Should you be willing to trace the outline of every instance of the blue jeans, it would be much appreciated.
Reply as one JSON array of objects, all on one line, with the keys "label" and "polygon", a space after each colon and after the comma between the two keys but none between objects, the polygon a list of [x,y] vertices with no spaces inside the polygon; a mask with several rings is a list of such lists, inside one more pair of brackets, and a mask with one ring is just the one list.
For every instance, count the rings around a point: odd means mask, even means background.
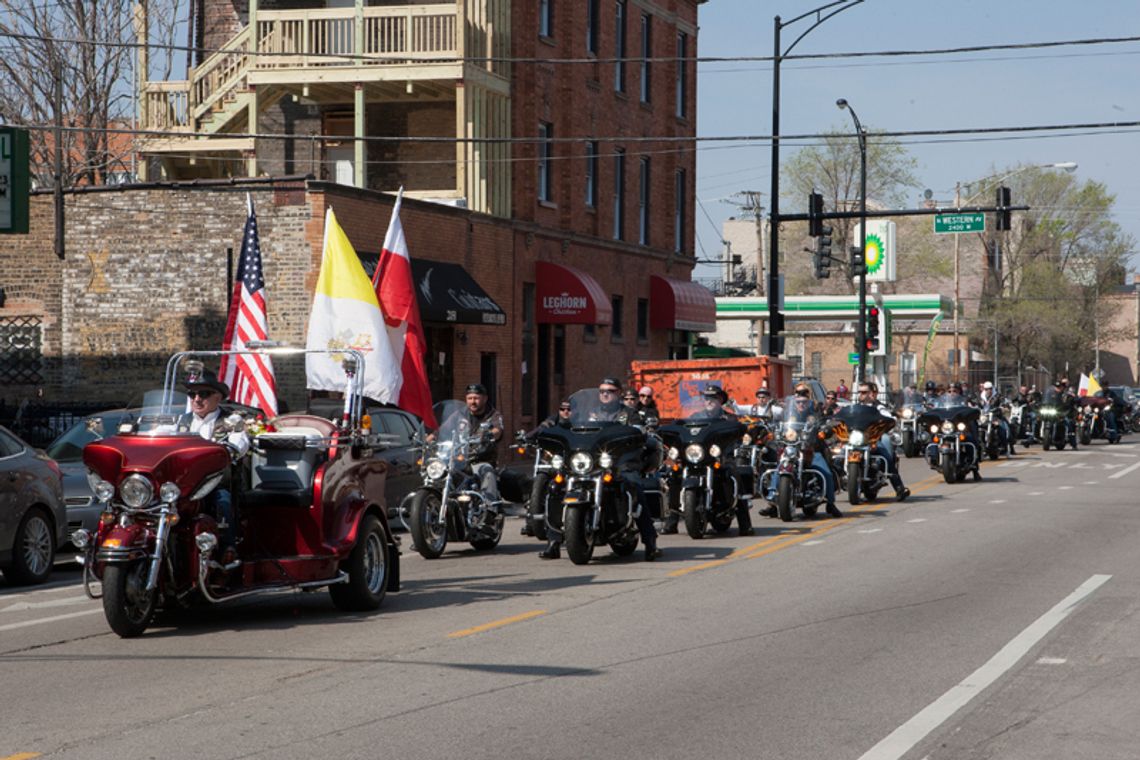
[{"label": "blue jeans", "polygon": [[224,488],[216,488],[209,498],[210,505],[219,524],[224,522],[226,526],[223,530],[223,534],[220,538],[223,544],[234,544],[236,540],[236,527],[233,509],[231,490]]},{"label": "blue jeans", "polygon": [[[830,467],[821,452],[815,451],[812,456],[811,463],[808,468],[819,472],[824,480],[825,496],[827,503],[834,503],[835,499],[836,486],[835,479]],[[767,501],[775,501],[779,478],[778,473],[774,473],[768,485],[766,497]]]},{"label": "blue jeans", "polygon": [[896,492],[900,492],[903,488],[902,480],[897,467],[897,460],[893,448],[893,443],[888,435],[882,435],[879,440],[876,447],[879,453],[886,460],[886,472],[892,486]]}]

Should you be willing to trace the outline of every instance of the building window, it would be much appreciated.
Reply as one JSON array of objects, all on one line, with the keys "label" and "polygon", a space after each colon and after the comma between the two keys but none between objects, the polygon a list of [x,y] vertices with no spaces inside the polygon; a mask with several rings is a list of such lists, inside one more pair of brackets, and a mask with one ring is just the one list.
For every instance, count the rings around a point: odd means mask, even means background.
[{"label": "building window", "polygon": [[649,245],[650,199],[650,161],[649,157],[642,157],[639,162],[639,235],[638,242],[642,245]]},{"label": "building window", "polygon": [[637,321],[637,340],[640,342],[648,342],[649,336],[649,299],[639,298],[637,302],[637,311],[636,315]]},{"label": "building window", "polygon": [[542,122],[539,126],[539,150],[538,173],[538,198],[543,201],[553,202],[553,173],[552,169],[553,147],[553,124]]},{"label": "building window", "polygon": [[611,299],[612,310],[611,341],[620,341],[623,337],[623,296],[614,295]]},{"label": "building window", "polygon": [[789,355],[785,358],[793,364],[793,375],[804,375],[803,364],[803,355]]},{"label": "building window", "polygon": [[586,5],[587,18],[586,23],[586,51],[591,54],[597,54],[598,50],[598,34],[599,0],[587,0]]},{"label": "building window", "polygon": [[625,74],[626,40],[626,0],[617,0],[615,14],[615,70],[614,89],[618,92],[625,92],[626,87]]},{"label": "building window", "polygon": [[818,379],[822,377],[822,352],[812,352],[811,357],[811,376]]},{"label": "building window", "polygon": [[553,364],[553,383],[560,386],[565,384],[565,366],[566,348],[565,329],[563,325],[555,325],[553,328],[553,349],[554,353]]},{"label": "building window", "polygon": [[686,210],[685,203],[685,198],[687,181],[686,170],[682,169],[675,172],[675,197],[674,220],[674,251],[680,253],[685,251],[685,214]]},{"label": "building window", "polygon": [[597,339],[597,326],[593,324],[587,324],[583,326],[583,341],[587,343],[596,343]]},{"label": "building window", "polygon": [[622,240],[624,231],[624,183],[625,151],[620,149],[615,152],[614,159],[613,219],[614,223],[613,230],[613,237],[617,240]]},{"label": "building window", "polygon": [[554,0],[540,0],[539,5],[539,36],[548,38],[553,36],[553,6]]},{"label": "building window", "polygon": [[598,177],[598,143],[594,141],[586,142],[586,177],[585,200],[587,207],[596,209],[598,197],[597,179]]},{"label": "building window", "polygon": [[651,16],[644,13],[641,17],[641,31],[642,35],[641,42],[640,87],[640,102],[645,103],[650,103],[650,72],[651,42]]},{"label": "building window", "polygon": [[535,364],[535,283],[524,283],[522,290],[522,339],[521,343],[522,355],[521,378],[521,411],[524,416],[534,415]]},{"label": "building window", "polygon": [[917,375],[916,354],[912,352],[903,352],[899,356],[900,387],[904,389],[917,383]]},{"label": "building window", "polygon": [[686,118],[687,84],[687,33],[678,33],[677,37],[675,99],[675,115],[679,118]]}]

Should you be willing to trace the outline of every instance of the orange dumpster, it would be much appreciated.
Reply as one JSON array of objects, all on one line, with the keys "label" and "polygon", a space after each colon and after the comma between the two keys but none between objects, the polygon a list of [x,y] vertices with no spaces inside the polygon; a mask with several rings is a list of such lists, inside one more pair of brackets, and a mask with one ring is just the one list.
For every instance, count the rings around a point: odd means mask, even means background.
[{"label": "orange dumpster", "polygon": [[755,402],[755,391],[765,383],[776,400],[791,393],[794,363],[786,360],[760,356],[687,360],[649,361],[632,361],[631,366],[631,382],[635,387],[648,386],[653,389],[662,421],[688,416],[701,408],[701,393],[709,384],[721,386],[728,395],[730,403],[727,408],[745,408]]}]

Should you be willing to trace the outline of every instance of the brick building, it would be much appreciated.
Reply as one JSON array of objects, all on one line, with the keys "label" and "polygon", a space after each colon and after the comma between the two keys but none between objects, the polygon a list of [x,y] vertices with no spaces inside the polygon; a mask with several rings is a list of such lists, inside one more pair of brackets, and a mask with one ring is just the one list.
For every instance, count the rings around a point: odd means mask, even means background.
[{"label": "brick building", "polygon": [[[0,254],[9,300],[0,314],[0,328],[22,329],[20,361],[39,367],[20,382],[0,377],[0,395],[10,401],[36,394],[121,402],[155,382],[170,351],[219,346],[227,309],[226,248],[238,248],[248,190],[257,206],[267,280],[271,336],[301,344],[320,261],[324,211],[330,204],[367,268],[378,256],[398,186],[407,187],[401,215],[420,290],[434,397],[452,396],[477,379],[490,387],[512,428],[533,425],[566,395],[609,374],[625,375],[631,360],[688,355],[695,331],[711,329],[715,306],[710,292],[692,283],[695,158],[691,142],[651,143],[645,137],[695,137],[695,63],[647,60],[696,56],[696,0],[590,2],[512,5],[508,35],[480,38],[483,51],[509,50],[511,65],[425,63],[399,69],[346,62],[311,67],[303,59],[257,71],[250,58],[230,57],[228,78],[218,75],[220,53],[201,63],[186,83],[142,83],[149,127],[169,128],[172,137],[140,143],[154,182],[131,187],[86,189],[67,194],[68,257],[61,263],[52,255],[50,198],[34,196],[31,233]],[[353,19],[354,9],[313,11],[264,3],[206,2],[200,28],[205,45],[247,50],[250,12],[264,32],[258,50],[284,50],[292,20]],[[502,144],[442,143],[352,139],[352,157],[327,137],[348,123],[364,137],[496,136],[526,138]],[[450,17],[470,20],[464,44],[470,53],[471,31],[505,10],[494,1],[459,1]],[[225,129],[282,134],[289,126],[295,139],[226,137]],[[383,18],[396,6],[386,3],[361,7],[359,18]],[[404,18],[439,12],[440,6],[398,6]],[[168,98],[184,84],[189,105],[179,111]],[[590,64],[534,63],[534,59],[592,58]],[[207,84],[224,91],[231,82],[241,85],[212,101]],[[178,135],[180,131],[213,131],[217,140]],[[285,178],[291,172],[310,172],[325,180]],[[250,167],[260,176],[248,181],[237,176]]]}]

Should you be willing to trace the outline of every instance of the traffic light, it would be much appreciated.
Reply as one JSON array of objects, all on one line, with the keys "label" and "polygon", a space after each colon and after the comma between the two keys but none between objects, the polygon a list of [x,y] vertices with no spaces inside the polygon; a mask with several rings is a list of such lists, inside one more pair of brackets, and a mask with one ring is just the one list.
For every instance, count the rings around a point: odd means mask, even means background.
[{"label": "traffic light", "polygon": [[823,196],[819,193],[813,192],[809,194],[808,212],[809,236],[814,237],[819,237],[822,233],[822,228],[823,221],[822,216],[824,209]]},{"label": "traffic light", "polygon": [[821,226],[819,235],[816,240],[816,247],[814,253],[813,260],[816,279],[828,279],[830,275],[832,238],[832,227],[828,226]]},{"label": "traffic light", "polygon": [[865,348],[868,353],[877,352],[880,348],[881,332],[880,308],[875,305],[868,305],[866,311],[865,330],[864,334],[865,344]]},{"label": "traffic light", "polygon": [[850,268],[852,276],[858,276],[866,273],[865,258],[862,248],[858,246],[852,246],[850,250]]},{"label": "traffic light", "polygon": [[996,229],[999,231],[1007,231],[1011,229],[1011,214],[1009,207],[1011,204],[1011,191],[1009,187],[1003,186],[997,188],[996,199],[996,205],[998,209],[996,213]]}]

